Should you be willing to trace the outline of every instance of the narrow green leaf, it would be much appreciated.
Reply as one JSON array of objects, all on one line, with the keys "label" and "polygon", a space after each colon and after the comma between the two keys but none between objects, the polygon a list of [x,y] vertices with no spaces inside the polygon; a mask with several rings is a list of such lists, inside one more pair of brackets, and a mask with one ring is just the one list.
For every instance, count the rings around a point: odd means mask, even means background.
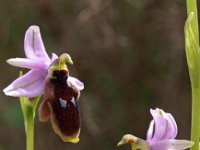
[{"label": "narrow green leaf", "polygon": [[191,27],[194,33],[195,39],[197,40],[198,46],[199,44],[199,33],[198,20],[198,16],[197,5],[197,1],[195,0],[186,0],[187,4],[187,11],[188,17],[191,13],[192,11],[194,14],[193,18],[194,18],[191,22]]},{"label": "narrow green leaf", "polygon": [[41,97],[41,95],[36,97],[35,96],[33,107],[34,112],[35,111],[39,102],[39,101]]},{"label": "narrow green leaf", "polygon": [[186,21],[185,26],[185,41],[186,53],[188,65],[191,81],[195,86],[198,86],[199,84],[199,78],[200,74],[199,61],[199,52],[198,39],[196,39],[193,31],[191,26],[191,22],[192,22],[194,18],[194,14],[195,13],[191,12]]},{"label": "narrow green leaf", "polygon": [[23,114],[24,115],[26,111],[26,98],[24,97],[20,97],[20,102]]}]

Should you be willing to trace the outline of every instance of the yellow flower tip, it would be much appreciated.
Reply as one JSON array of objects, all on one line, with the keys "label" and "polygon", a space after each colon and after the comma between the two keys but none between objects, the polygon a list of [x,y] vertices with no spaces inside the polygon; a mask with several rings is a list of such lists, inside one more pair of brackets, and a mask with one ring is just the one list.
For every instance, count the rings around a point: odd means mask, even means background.
[{"label": "yellow flower tip", "polygon": [[131,144],[135,142],[137,142],[137,140],[138,138],[130,134],[127,134],[123,136],[121,140],[117,145],[118,146],[120,146],[126,144]]},{"label": "yellow flower tip", "polygon": [[64,140],[64,142],[68,142],[73,143],[75,144],[79,142],[79,138],[78,137],[74,138],[70,137],[66,137]]},{"label": "yellow flower tip", "polygon": [[165,113],[162,109],[158,108],[156,108],[157,115],[158,114],[161,116],[163,116],[164,112]]},{"label": "yellow flower tip", "polygon": [[71,64],[72,66],[73,62],[69,54],[65,53],[63,54],[55,61],[51,64],[50,69],[51,70],[53,71],[58,70],[68,70],[67,65],[67,64]]},{"label": "yellow flower tip", "polygon": [[61,55],[59,59],[59,63],[64,64],[69,64],[73,65],[73,62],[69,54],[65,53]]}]

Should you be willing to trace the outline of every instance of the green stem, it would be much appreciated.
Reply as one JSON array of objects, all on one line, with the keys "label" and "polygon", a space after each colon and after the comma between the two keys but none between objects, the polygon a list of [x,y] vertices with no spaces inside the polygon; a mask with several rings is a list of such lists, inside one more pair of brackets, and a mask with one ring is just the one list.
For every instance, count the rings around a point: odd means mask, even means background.
[{"label": "green stem", "polygon": [[194,146],[190,149],[193,150],[199,150],[199,146],[200,130],[200,107],[199,109],[200,103],[200,87],[194,88],[193,86],[192,88],[192,127],[191,140],[195,142]]},{"label": "green stem", "polygon": [[27,106],[26,111],[27,112],[26,115],[25,127],[26,131],[26,142],[27,140],[26,146],[26,150],[34,150],[34,117],[35,113],[32,106]]},{"label": "green stem", "polygon": [[194,14],[194,18],[191,23],[191,26],[194,33],[195,39],[196,39],[198,43],[197,43],[199,46],[199,35],[198,20],[197,5],[197,4],[196,0],[187,0],[187,11],[188,17],[192,11]]},{"label": "green stem", "polygon": [[[200,129],[200,89],[200,82],[199,84],[200,74],[199,67],[200,65],[199,60],[200,56],[199,51],[199,35],[198,20],[197,5],[197,1],[195,0],[187,0],[187,12],[188,16],[192,14],[190,13],[193,13],[193,18],[190,20],[191,30],[194,35],[194,43],[190,43],[194,45],[187,45],[190,46],[190,51],[195,47],[197,47],[193,50],[196,51],[197,59],[196,65],[195,63],[196,68],[190,68],[191,70],[191,72],[195,73],[197,76],[192,76],[190,73],[190,77],[192,82],[192,123],[191,136],[191,140],[195,142],[194,146],[190,149],[193,150],[199,150]],[[188,38],[192,38],[191,36]],[[195,56],[194,58],[191,59],[195,59]],[[191,41],[193,40],[191,39],[190,39]],[[194,69],[193,72],[192,69],[193,69]]]},{"label": "green stem", "polygon": [[34,150],[34,125],[35,111],[37,107],[38,103],[40,99],[40,96],[38,96],[33,99],[29,99],[25,97],[20,97],[20,102],[24,118],[25,127],[26,135],[26,150]]}]

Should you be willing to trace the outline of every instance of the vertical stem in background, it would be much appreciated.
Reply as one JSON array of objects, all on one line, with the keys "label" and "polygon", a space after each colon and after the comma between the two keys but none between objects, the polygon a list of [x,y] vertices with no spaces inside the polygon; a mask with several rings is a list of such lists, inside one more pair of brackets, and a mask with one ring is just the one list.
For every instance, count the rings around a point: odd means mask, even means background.
[{"label": "vertical stem in background", "polygon": [[[192,19],[188,20],[189,21],[187,31],[191,35],[186,35],[186,46],[186,51],[188,51],[188,57],[187,55],[189,69],[190,73],[191,82],[192,88],[192,113],[191,140],[195,142],[194,146],[190,149],[193,150],[199,150],[200,129],[200,82],[199,84],[200,78],[200,70],[199,72],[200,65],[199,61],[200,56],[199,51],[199,35],[198,22],[197,5],[197,1],[195,0],[187,0],[187,13],[189,17],[193,12],[193,16]],[[189,43],[187,43],[188,42],[189,40]]]},{"label": "vertical stem in background", "polygon": [[192,87],[192,127],[191,136],[191,140],[195,142],[194,146],[190,149],[193,150],[199,150],[199,146],[200,130],[200,107],[199,109],[200,105],[200,88],[198,87],[199,88]]}]

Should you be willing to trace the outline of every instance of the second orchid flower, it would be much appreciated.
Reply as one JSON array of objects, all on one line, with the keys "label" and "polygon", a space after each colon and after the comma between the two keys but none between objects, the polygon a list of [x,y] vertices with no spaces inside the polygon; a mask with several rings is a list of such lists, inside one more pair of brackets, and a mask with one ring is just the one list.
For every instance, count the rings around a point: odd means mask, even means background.
[{"label": "second orchid flower", "polygon": [[194,144],[192,141],[184,140],[176,140],[177,132],[178,132],[177,125],[173,117],[170,113],[166,113],[161,109],[156,108],[155,110],[151,109],[150,112],[153,118],[153,119],[150,124],[147,133],[147,137],[146,141],[144,140],[129,134],[124,135],[122,139],[118,144],[118,146],[125,144],[130,143],[132,147],[132,150],[139,150],[137,149],[144,150],[182,150],[190,147]]}]

